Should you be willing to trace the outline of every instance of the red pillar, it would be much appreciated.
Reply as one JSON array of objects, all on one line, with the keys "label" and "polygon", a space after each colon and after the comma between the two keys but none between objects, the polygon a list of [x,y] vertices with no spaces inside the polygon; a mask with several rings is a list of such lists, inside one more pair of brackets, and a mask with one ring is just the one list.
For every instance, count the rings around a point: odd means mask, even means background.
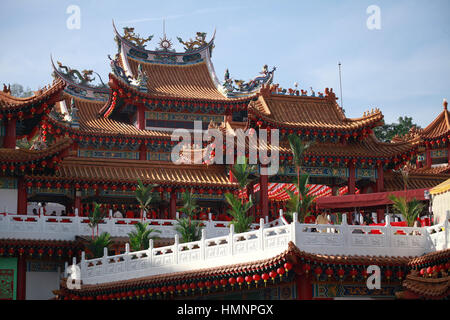
[{"label": "red pillar", "polygon": [[448,148],[447,153],[448,159],[448,163],[450,166],[450,141],[448,141],[448,146],[447,150]]},{"label": "red pillar", "polygon": [[261,215],[265,220],[267,216],[268,217],[269,212],[268,193],[268,175],[265,175],[261,174],[260,177],[260,201]]},{"label": "red pillar", "polygon": [[26,263],[25,256],[21,254],[18,258],[17,273],[17,292],[16,299],[19,300],[25,300],[26,296]]},{"label": "red pillar", "polygon": [[4,143],[3,146],[4,148],[15,149],[16,145],[16,124],[17,120],[16,119],[12,119],[7,121],[6,120],[5,131]]},{"label": "red pillar", "polygon": [[296,275],[297,296],[298,301],[299,300],[312,300],[313,295],[312,284],[310,280],[309,276],[303,275]]},{"label": "red pillar", "polygon": [[140,104],[137,107],[137,125],[138,129],[145,130],[145,109],[144,105]]},{"label": "red pillar", "polygon": [[147,149],[144,143],[142,144],[141,145],[139,149],[139,160],[146,160],[147,158]]},{"label": "red pillar", "polygon": [[26,215],[27,213],[27,191],[23,176],[18,179],[18,188],[17,207],[17,214],[21,214]]},{"label": "red pillar", "polygon": [[176,219],[176,212],[177,208],[176,205],[177,195],[176,191],[172,191],[170,195],[170,218],[172,219]]},{"label": "red pillar", "polygon": [[355,166],[352,164],[350,164],[349,167],[349,171],[348,188],[348,193],[351,194],[355,194]]},{"label": "red pillar", "polygon": [[383,192],[384,190],[384,173],[383,166],[381,165],[377,167],[377,174],[376,189],[377,192]]},{"label": "red pillar", "polygon": [[431,153],[431,149],[427,148],[426,151],[426,164],[428,168],[430,168],[432,164]]},{"label": "red pillar", "polygon": [[82,210],[81,201],[81,197],[79,195],[75,194],[75,198],[74,202],[75,200],[74,207],[75,205],[75,210],[78,209],[78,216],[82,216]]}]

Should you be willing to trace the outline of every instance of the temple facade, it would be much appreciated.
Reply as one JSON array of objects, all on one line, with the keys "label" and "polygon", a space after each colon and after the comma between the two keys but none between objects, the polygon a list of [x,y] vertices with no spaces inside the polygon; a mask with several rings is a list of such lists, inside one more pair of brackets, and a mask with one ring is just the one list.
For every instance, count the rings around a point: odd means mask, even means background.
[{"label": "temple facade", "polygon": [[[229,235],[229,219],[224,193],[239,193],[239,187],[224,159],[229,155],[236,161],[236,150],[227,150],[226,142],[194,140],[178,152],[178,161],[174,162],[172,152],[180,141],[172,139],[174,130],[183,129],[193,135],[215,129],[233,141],[238,141],[238,132],[246,132],[249,136],[278,128],[280,144],[251,146],[245,142],[245,155],[249,156],[254,148],[279,153],[279,171],[271,174],[262,170],[268,164],[258,155],[254,181],[248,191],[257,200],[250,212],[255,222],[253,231],[288,226],[279,212],[286,209],[287,191],[292,189],[296,171],[287,137],[293,134],[312,144],[304,155],[301,172],[310,174],[311,190],[317,197],[376,193],[404,190],[401,169],[408,166],[408,189],[429,189],[450,178],[450,123],[446,100],[443,110],[426,129],[413,128],[406,136],[396,137],[390,143],[380,142],[373,133],[373,129],[383,124],[383,114],[377,109],[368,111],[359,118],[347,118],[332,89],[326,88],[322,92],[282,88],[274,82],[276,68],[263,67],[259,75],[247,82],[231,78],[228,69],[222,81],[217,76],[211,59],[215,38],[199,32],[192,41],[177,40],[185,49],[180,52],[174,51],[172,41],[164,35],[153,51],[147,48],[152,37],[141,39],[128,27],[121,33],[114,27],[117,54],[110,58],[111,70],[107,84],[92,70],[79,71],[52,60],[54,82],[29,98],[18,98],[11,95],[6,85],[0,97],[0,269],[12,287],[3,293],[6,298],[22,299],[41,296],[33,289],[39,281],[36,273],[48,271],[59,280],[65,269],[64,262],[84,261],[83,249],[90,232],[86,218],[96,201],[109,217],[99,227],[116,237],[115,254],[126,254],[126,236],[140,216],[135,193],[138,179],[147,185],[154,184],[152,208],[144,217],[163,232],[162,240],[154,246],[173,245],[175,220],[182,205],[181,193],[192,190],[201,209],[196,218],[204,221],[206,233],[203,240]],[[58,292],[58,298],[94,297],[123,298],[123,292],[134,297],[174,297],[173,292],[195,293],[195,297],[239,297],[306,299],[338,297],[329,292],[362,292],[355,288],[363,285],[365,260],[356,258],[340,269],[335,256],[321,256],[319,251],[304,251],[293,235],[282,244],[285,250],[270,251],[264,261],[255,256],[251,262],[238,259],[217,271],[203,270],[197,273],[198,263],[184,270],[189,278],[187,289],[181,275],[149,274],[144,286],[136,284],[133,276],[124,277],[126,292],[106,282],[98,286],[87,286],[77,293],[66,288]],[[406,274],[411,271],[409,258],[401,257],[381,261],[383,272],[388,271],[389,288],[381,296],[394,298]],[[375,218],[377,223],[386,223],[385,210],[379,206]],[[122,214],[123,220],[112,218],[117,210]],[[224,151],[222,160],[216,157],[218,148]],[[350,261],[345,252],[333,252]],[[314,273],[319,277],[309,279],[308,270]],[[18,147],[21,142],[28,143],[28,147]],[[319,282],[322,275],[330,282]],[[348,212],[347,223],[354,221]],[[349,283],[338,282],[346,277]]]}]

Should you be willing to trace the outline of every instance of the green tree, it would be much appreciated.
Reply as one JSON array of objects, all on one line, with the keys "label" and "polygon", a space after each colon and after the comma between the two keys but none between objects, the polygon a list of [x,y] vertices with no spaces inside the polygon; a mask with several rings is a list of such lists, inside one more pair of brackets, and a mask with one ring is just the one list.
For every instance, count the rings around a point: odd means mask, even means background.
[{"label": "green tree", "polygon": [[111,243],[111,237],[109,233],[105,232],[103,232],[98,236],[94,238],[89,242],[87,246],[88,254],[89,258],[93,259],[102,257],[103,255],[104,248],[109,248],[109,247]]},{"label": "green tree", "polygon": [[187,217],[192,218],[195,212],[199,206],[198,206],[191,190],[190,192],[186,191],[182,194],[183,206],[183,207],[179,209],[179,210],[187,215]]},{"label": "green tree", "polygon": [[11,94],[13,96],[22,98],[29,97],[33,96],[33,94],[34,94],[28,86],[26,90],[22,85],[15,83],[10,86]]},{"label": "green tree", "polygon": [[418,124],[413,123],[412,117],[398,117],[398,123],[385,124],[374,129],[374,133],[378,140],[385,142],[390,142],[396,135],[401,136],[406,135],[413,126],[419,128]]},{"label": "green tree", "polygon": [[151,236],[152,233],[160,233],[162,231],[149,228],[149,223],[144,223],[138,222],[135,226],[136,230],[130,232],[128,235],[130,242],[130,247],[132,251],[136,251],[147,250],[149,247],[149,240],[158,238],[155,236]]},{"label": "green tree", "polygon": [[193,221],[192,218],[195,212],[198,207],[194,198],[192,190],[189,192],[187,191],[183,193],[182,197],[183,201],[183,207],[179,210],[187,215],[185,217],[177,219],[177,224],[175,230],[180,233],[182,242],[189,242],[196,241],[200,240],[201,236],[201,223],[197,221]]},{"label": "green tree", "polygon": [[152,200],[152,189],[157,186],[156,185],[152,185],[144,186],[144,185],[141,180],[138,179],[138,185],[135,191],[135,197],[139,203],[140,208],[141,210],[140,215],[142,220],[144,216],[144,211],[148,211],[149,210],[149,206]]},{"label": "green tree", "polygon": [[293,159],[295,167],[296,167],[297,179],[297,184],[300,185],[300,170],[303,163],[303,155],[306,150],[310,147],[310,143],[303,143],[300,137],[296,135],[290,134],[288,137],[289,142],[291,151],[293,155]]},{"label": "green tree", "polygon": [[290,198],[287,203],[287,212],[286,214],[292,222],[294,212],[298,212],[298,221],[303,223],[305,218],[310,214],[309,210],[316,196],[309,194],[310,190],[309,183],[309,175],[303,174],[299,177],[300,181],[300,185],[294,183],[298,192],[298,196],[292,191],[286,190]]},{"label": "green tree", "polygon": [[100,206],[100,205],[95,202],[94,203],[94,209],[93,211],[89,213],[88,218],[89,218],[89,222],[88,224],[89,226],[92,230],[92,239],[94,239],[94,230],[97,229],[97,237],[98,235],[98,225],[100,222],[105,216],[105,214],[101,211]]},{"label": "green tree", "polygon": [[238,233],[247,232],[250,228],[250,226],[253,221],[253,217],[247,215],[248,210],[253,206],[253,203],[250,195],[249,200],[244,202],[234,195],[230,193],[226,193],[225,196],[226,200],[231,208],[227,212],[234,218],[230,223],[234,225],[235,232]]},{"label": "green tree", "polygon": [[[228,192],[225,196],[227,202],[231,208],[227,211],[233,218],[231,222],[234,226],[235,232],[240,233],[248,231],[253,220],[253,217],[247,215],[247,213],[253,205],[253,201],[249,195],[248,200],[243,197],[241,199],[237,196]],[[255,165],[249,165],[247,157],[240,157],[236,163],[232,166],[231,170],[238,183],[242,194],[247,189],[248,185],[254,179],[252,173],[255,169]]]},{"label": "green tree", "polygon": [[398,197],[392,194],[388,197],[393,203],[393,211],[399,214],[402,214],[405,218],[409,227],[413,226],[415,221],[422,211],[424,209],[425,205],[419,201],[414,199],[408,202],[406,197]]},{"label": "green tree", "polygon": [[176,224],[175,229],[181,236],[181,242],[188,242],[197,241],[201,239],[201,232],[202,228],[201,227],[200,222],[191,220],[190,218],[179,218],[181,219],[177,219],[177,226]]}]

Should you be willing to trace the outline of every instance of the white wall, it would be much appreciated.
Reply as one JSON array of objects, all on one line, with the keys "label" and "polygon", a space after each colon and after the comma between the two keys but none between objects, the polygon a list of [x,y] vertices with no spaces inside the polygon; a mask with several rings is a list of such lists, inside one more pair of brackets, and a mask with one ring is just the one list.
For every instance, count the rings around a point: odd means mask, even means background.
[{"label": "white wall", "polygon": [[444,223],[447,213],[450,209],[450,191],[444,192],[446,193],[435,195],[433,196],[432,209],[434,217],[434,222],[435,224],[439,224]]},{"label": "white wall", "polygon": [[6,212],[16,214],[17,212],[18,190],[16,189],[0,189],[0,213]]}]

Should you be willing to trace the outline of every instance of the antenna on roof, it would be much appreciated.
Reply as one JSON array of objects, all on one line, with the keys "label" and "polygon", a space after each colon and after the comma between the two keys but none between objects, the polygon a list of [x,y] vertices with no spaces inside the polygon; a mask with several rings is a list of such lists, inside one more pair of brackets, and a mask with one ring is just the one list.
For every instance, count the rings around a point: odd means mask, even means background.
[{"label": "antenna on roof", "polygon": [[339,68],[339,72],[340,88],[340,93],[341,105],[342,110],[343,108],[343,104],[342,89],[341,73],[341,62],[338,63]]},{"label": "antenna on roof", "polygon": [[163,17],[163,34],[164,38],[166,38],[165,27],[165,20]]}]

